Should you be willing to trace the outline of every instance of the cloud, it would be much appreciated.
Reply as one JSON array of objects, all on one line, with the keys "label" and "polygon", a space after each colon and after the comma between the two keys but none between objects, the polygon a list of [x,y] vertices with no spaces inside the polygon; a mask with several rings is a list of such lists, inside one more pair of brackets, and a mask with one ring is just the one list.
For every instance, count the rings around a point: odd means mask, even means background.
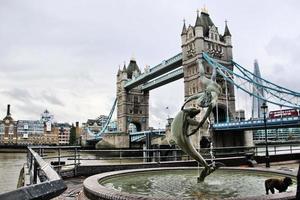
[{"label": "cloud", "polygon": [[33,99],[32,95],[27,91],[29,90],[23,89],[15,88],[11,90],[7,90],[0,92],[4,95],[5,95],[14,100],[19,101],[23,103],[27,103],[32,101]]},{"label": "cloud", "polygon": [[269,69],[265,75],[268,78],[272,80],[276,83],[284,87],[294,90],[300,91],[299,78],[300,70],[299,66],[300,44],[300,34],[294,38],[276,37],[272,38],[265,48],[268,57],[272,62],[268,67]]},{"label": "cloud", "polygon": [[43,91],[42,94],[42,98],[47,102],[51,104],[60,106],[64,106],[64,103],[56,96],[51,92],[47,91]]}]

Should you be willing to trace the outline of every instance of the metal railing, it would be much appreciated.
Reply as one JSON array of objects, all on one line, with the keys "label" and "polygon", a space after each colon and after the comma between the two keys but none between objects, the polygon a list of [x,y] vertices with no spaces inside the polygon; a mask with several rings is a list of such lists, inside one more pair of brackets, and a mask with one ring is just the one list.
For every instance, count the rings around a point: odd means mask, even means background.
[{"label": "metal railing", "polygon": [[[50,199],[55,197],[59,195],[64,192],[67,188],[64,182],[56,171],[52,168],[50,164],[45,161],[33,148],[28,147],[27,158],[27,163],[29,178],[30,182],[28,186],[24,186],[12,191],[0,194],[0,199],[6,200],[13,199],[23,200],[24,199],[28,200],[33,199]],[[39,152],[42,153],[42,151]]]},{"label": "metal railing", "polygon": [[73,176],[77,176],[77,167],[81,164],[80,161],[80,153],[79,151],[81,147],[79,146],[42,146],[38,147],[34,147],[39,153],[42,158],[52,165],[52,166],[60,176],[65,171],[64,168],[67,171],[73,170]]},{"label": "metal railing", "polygon": [[[217,130],[224,130],[243,129],[260,129],[264,128],[264,120],[262,119],[252,119],[254,120],[250,120],[231,122],[219,123],[213,124],[213,128]],[[268,128],[277,127],[290,127],[299,126],[300,122],[300,117],[283,117],[285,118],[267,119],[267,122]]]},{"label": "metal railing", "polygon": [[[84,150],[77,146],[70,146],[66,147],[62,146],[63,147],[41,147],[35,148],[37,152],[39,152],[43,159],[49,162],[54,162],[53,167],[59,175],[64,175],[64,173],[72,171],[72,176],[76,176],[79,165],[99,165],[122,164],[156,162],[156,163],[174,161],[181,161],[194,160],[180,149],[163,149],[159,148],[151,149],[124,149],[102,150]],[[256,156],[265,156],[265,148],[263,144],[258,146],[247,147],[243,146],[229,147],[213,148],[212,152],[216,158],[233,157],[244,156],[250,153]],[[300,153],[300,144],[280,145],[275,145],[269,144],[269,151],[270,155],[289,154]],[[208,148],[197,149],[205,159],[211,159],[210,149]]]},{"label": "metal railing", "polygon": [[[268,150],[270,155],[290,154],[293,154],[300,153],[300,144],[291,144],[287,145],[277,144],[268,144]],[[265,145],[259,145],[255,147],[255,155],[258,156],[264,156],[266,152]]]},{"label": "metal railing", "polygon": [[[93,161],[108,161],[106,162],[101,162],[101,164],[122,164],[135,163],[156,162],[158,163],[168,161],[181,161],[194,160],[190,156],[185,153],[180,149],[116,149],[112,150],[78,150],[81,156],[82,157],[77,159],[77,162],[82,162],[84,166],[86,162]],[[246,146],[229,147],[213,148],[213,155],[217,158],[233,157],[244,156],[250,153],[256,156],[265,156],[265,147],[263,146],[259,146],[245,147]],[[300,144],[290,145],[269,145],[269,151],[270,155],[293,154],[300,153]],[[203,158],[210,159],[211,157],[209,148],[204,148],[199,150]],[[85,156],[86,154],[93,155],[98,155],[93,157]]]}]

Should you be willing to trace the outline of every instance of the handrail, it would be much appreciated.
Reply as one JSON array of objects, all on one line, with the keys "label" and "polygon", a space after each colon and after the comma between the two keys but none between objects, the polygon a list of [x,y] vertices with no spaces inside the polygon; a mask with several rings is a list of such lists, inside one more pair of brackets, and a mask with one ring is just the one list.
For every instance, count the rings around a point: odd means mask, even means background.
[{"label": "handrail", "polygon": [[[12,191],[0,194],[0,200],[8,200],[15,199],[22,200],[41,199],[46,200],[51,199],[58,196],[68,188],[64,182],[54,169],[45,161],[44,161],[42,157],[30,147],[28,147],[28,157],[27,164],[29,168],[29,174],[34,176],[30,178],[30,186],[24,186]],[[45,175],[47,179],[45,181],[41,180],[38,184],[38,176],[42,174]],[[39,173],[40,170],[44,173]]]}]

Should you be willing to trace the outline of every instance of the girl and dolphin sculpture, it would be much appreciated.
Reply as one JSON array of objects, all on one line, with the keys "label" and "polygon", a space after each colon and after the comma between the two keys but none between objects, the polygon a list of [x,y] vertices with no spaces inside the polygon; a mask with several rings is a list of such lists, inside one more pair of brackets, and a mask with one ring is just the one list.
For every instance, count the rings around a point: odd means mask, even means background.
[{"label": "girl and dolphin sculpture", "polygon": [[[209,165],[191,143],[190,136],[196,133],[203,125],[210,115],[213,109],[217,103],[218,97],[221,91],[221,87],[217,84],[216,79],[216,72],[215,68],[211,77],[209,80],[205,75],[204,67],[201,60],[198,60],[200,79],[201,84],[203,85],[204,91],[196,94],[188,98],[184,103],[179,112],[175,117],[171,125],[171,134],[172,134],[170,142],[175,143],[186,153],[194,159],[201,165],[204,167],[198,179],[198,182],[203,182],[206,176],[207,176],[217,169],[220,166],[213,163]],[[185,105],[192,100],[196,100],[198,106],[203,109],[191,108],[185,108]],[[193,119],[201,110],[205,113],[200,122]],[[193,130],[192,128],[196,126]]]}]

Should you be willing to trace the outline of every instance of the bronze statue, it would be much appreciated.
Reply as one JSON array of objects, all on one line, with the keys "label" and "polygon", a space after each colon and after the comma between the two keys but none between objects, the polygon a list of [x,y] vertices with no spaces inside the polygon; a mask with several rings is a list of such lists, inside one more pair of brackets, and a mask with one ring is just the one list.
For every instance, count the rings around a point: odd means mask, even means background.
[{"label": "bronze statue", "polygon": [[[198,61],[199,66],[200,80],[205,89],[201,92],[190,97],[185,101],[181,109],[174,119],[171,125],[172,140],[186,153],[197,161],[201,165],[204,167],[198,179],[199,182],[203,182],[206,176],[207,176],[218,168],[214,163],[208,165],[204,158],[200,154],[191,143],[190,136],[196,133],[203,125],[207,120],[212,111],[213,107],[217,104],[218,97],[221,91],[221,87],[216,83],[216,70],[214,70],[210,80],[205,75],[204,68],[201,61]],[[185,105],[192,100],[196,100],[198,106],[203,109],[195,108],[185,108]],[[201,112],[205,112],[205,113],[200,122],[192,119]],[[190,129],[194,126],[197,128]]]}]

